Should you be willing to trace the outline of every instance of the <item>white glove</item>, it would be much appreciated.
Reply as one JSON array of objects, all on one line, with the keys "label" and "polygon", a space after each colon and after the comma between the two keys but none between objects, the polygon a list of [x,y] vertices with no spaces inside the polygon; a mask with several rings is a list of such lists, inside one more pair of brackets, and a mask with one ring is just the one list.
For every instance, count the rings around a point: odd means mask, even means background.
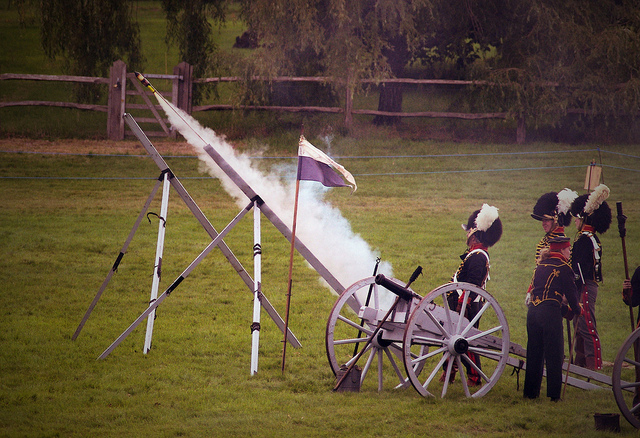
[{"label": "white glove", "polygon": [[527,293],[526,296],[525,301],[525,305],[528,306],[530,305],[531,301],[531,293]]}]

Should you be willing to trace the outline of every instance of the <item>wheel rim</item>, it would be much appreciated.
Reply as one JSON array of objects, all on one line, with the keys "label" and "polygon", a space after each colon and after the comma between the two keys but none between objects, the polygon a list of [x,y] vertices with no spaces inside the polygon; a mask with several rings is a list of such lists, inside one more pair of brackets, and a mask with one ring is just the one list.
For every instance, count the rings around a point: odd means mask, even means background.
[{"label": "wheel rim", "polygon": [[[448,392],[461,392],[468,397],[482,397],[495,385],[507,363],[509,350],[509,331],[507,321],[501,308],[495,299],[483,289],[469,283],[449,283],[435,289],[422,299],[412,313],[405,330],[403,344],[403,358],[407,374],[411,383],[421,395],[445,397]],[[469,305],[468,294],[474,293],[483,299],[477,317],[470,320],[450,309],[446,298],[449,293],[459,290],[463,291],[466,304],[460,312],[463,316]],[[480,382],[476,387],[467,383],[467,366],[476,370],[480,376]],[[480,368],[470,360],[469,352],[480,357]],[[478,320],[482,321],[478,329],[473,326]],[[422,371],[419,375],[414,370],[418,368]],[[452,380],[462,383],[453,384]]]},{"label": "wheel rim", "polygon": [[[637,415],[640,415],[640,404],[634,405],[634,396],[636,388],[640,388],[640,382],[636,382],[636,367],[639,367],[638,374],[640,377],[640,361],[635,358],[634,343],[640,342],[640,329],[637,329],[630,334],[619,350],[615,360],[612,376],[612,383],[614,396],[617,404],[621,412],[628,422],[636,428],[640,429],[640,420]],[[640,344],[638,349],[640,355]]]},{"label": "wheel rim", "polygon": [[[375,277],[368,277],[355,283],[344,291],[335,303],[328,319],[325,340],[327,355],[332,370],[336,375],[342,366],[349,366],[362,350],[378,324],[374,319],[363,320],[357,315],[361,308],[366,307],[368,312],[383,315],[388,310],[395,295],[375,283]],[[361,387],[365,386],[365,380],[368,375],[374,376],[378,391],[382,391],[385,382],[384,373],[392,376],[389,381],[397,388],[410,386],[408,379],[404,373],[402,345],[402,328],[399,324],[384,325],[377,336],[368,346],[356,364],[362,368],[361,377]],[[395,340],[389,340],[386,336],[390,325],[397,334]],[[392,279],[396,283],[401,284],[398,280]],[[365,307],[368,295],[369,301]],[[419,375],[419,369],[414,370]]]}]

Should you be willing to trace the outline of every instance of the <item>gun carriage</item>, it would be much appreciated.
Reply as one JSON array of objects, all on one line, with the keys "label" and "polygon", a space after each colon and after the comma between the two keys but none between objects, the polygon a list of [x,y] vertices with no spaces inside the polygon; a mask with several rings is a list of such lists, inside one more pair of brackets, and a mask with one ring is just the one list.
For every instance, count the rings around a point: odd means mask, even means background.
[{"label": "gun carriage", "polygon": [[[383,389],[384,372],[392,372],[396,387],[412,386],[423,396],[446,396],[457,373],[462,383],[462,389],[467,397],[482,397],[494,386],[507,364],[510,344],[507,320],[497,301],[485,290],[468,283],[449,283],[439,287],[422,297],[396,279],[379,274],[358,281],[344,291],[335,303],[328,319],[326,331],[326,349],[330,365],[335,374],[345,367],[352,367],[360,357],[367,356],[360,378],[362,383],[374,365],[377,370],[378,391]],[[451,309],[447,297],[455,291],[464,297],[461,309]],[[471,320],[465,317],[465,310],[473,300],[482,303],[480,310]],[[475,369],[481,375],[481,383],[473,386],[467,382],[467,367]],[[470,352],[480,357],[480,368],[470,358]],[[483,329],[478,328],[481,317]]]}]

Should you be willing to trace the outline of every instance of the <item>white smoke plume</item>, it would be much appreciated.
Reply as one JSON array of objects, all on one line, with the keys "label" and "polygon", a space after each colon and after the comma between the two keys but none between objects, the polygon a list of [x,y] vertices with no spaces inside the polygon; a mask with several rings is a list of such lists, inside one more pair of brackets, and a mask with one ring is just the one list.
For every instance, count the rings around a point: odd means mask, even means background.
[{"label": "white smoke plume", "polygon": [[[320,183],[303,181],[300,185],[296,238],[303,242],[345,288],[361,279],[372,275],[377,255],[360,235],[354,233],[347,219],[343,217],[340,211],[323,199],[326,190]],[[212,130],[202,126],[193,118],[160,97],[160,103],[166,113],[173,128],[178,130],[195,150],[200,160],[205,163],[209,174],[220,179],[225,190],[233,197],[240,208],[245,207],[248,201],[247,197],[227,176],[203,149],[209,143],[263,200],[290,229],[292,225],[295,188],[295,166],[290,169],[289,178],[283,178],[281,174],[265,174],[255,166],[252,159],[245,154],[237,153],[230,144]],[[391,277],[392,271],[389,262],[382,262],[377,271]],[[297,151],[297,144],[291,149]],[[322,280],[325,286],[329,286]]]}]

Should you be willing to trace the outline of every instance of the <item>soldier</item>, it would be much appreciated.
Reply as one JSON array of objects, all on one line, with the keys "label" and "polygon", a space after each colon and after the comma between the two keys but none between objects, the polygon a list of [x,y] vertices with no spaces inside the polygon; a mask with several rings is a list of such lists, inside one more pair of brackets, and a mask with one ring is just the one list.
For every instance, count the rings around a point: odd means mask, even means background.
[{"label": "soldier", "polygon": [[564,355],[564,344],[562,318],[563,309],[562,304],[564,297],[568,301],[571,312],[579,315],[581,311],[577,296],[577,290],[572,269],[569,263],[571,252],[570,238],[562,236],[549,239],[549,247],[544,249],[541,253],[541,258],[535,270],[532,283],[531,300],[527,315],[527,332],[528,338],[527,347],[526,370],[523,397],[534,399],[539,396],[544,366],[546,362],[547,378],[547,396],[553,401],[558,401],[561,395],[562,379],[562,367]]},{"label": "soldier", "polygon": [[[623,283],[623,288],[622,297],[623,301],[627,306],[636,307],[640,305],[640,266],[638,266],[635,271],[631,279],[625,279]],[[636,329],[640,321],[640,314],[639,312],[636,324]]]},{"label": "soldier", "polygon": [[[575,191],[565,188],[560,193],[553,192],[549,192],[541,196],[534,206],[531,217],[541,222],[545,234],[536,247],[535,259],[537,264],[542,250],[549,247],[549,240],[555,237],[565,237],[565,227],[571,224],[571,218],[570,209],[572,202],[576,199],[578,195]],[[532,283],[530,284],[526,297],[525,304],[529,306]]]},{"label": "soldier", "polygon": [[581,317],[577,318],[574,322],[576,326],[575,355],[575,364],[594,370],[602,369],[602,359],[600,343],[596,325],[595,309],[599,282],[603,281],[602,270],[602,247],[597,234],[601,234],[607,231],[612,221],[611,210],[606,201],[610,192],[606,185],[600,183],[591,194],[585,194],[578,197],[572,202],[571,213],[575,219],[578,235],[573,245],[571,257],[571,262],[584,311]]},{"label": "soldier", "polygon": [[559,236],[565,236],[564,227],[570,225],[571,221],[570,207],[572,203],[578,195],[575,191],[565,188],[560,193],[552,192],[546,193],[539,198],[534,207],[531,217],[537,220],[541,221],[545,234],[536,247],[536,261],[538,260],[541,250],[549,246],[548,242],[551,238]]},{"label": "soldier", "polygon": [[[482,208],[473,212],[469,217],[467,224],[461,226],[466,232],[466,238],[467,250],[460,257],[462,261],[452,279],[453,282],[468,282],[484,289],[489,278],[490,264],[488,249],[498,242],[502,234],[502,224],[496,207],[483,204]],[[481,298],[477,294],[471,293],[469,297],[470,301],[466,307],[466,317],[471,321],[482,307]],[[447,298],[450,308],[458,312],[462,307],[463,294],[453,291]],[[481,378],[477,371],[467,364],[465,364],[468,379],[467,383],[471,386],[477,386],[481,384]],[[480,368],[480,358],[472,353],[468,353],[471,360]],[[452,373],[450,379],[454,378],[456,374]],[[441,380],[445,378],[444,373]]]}]

